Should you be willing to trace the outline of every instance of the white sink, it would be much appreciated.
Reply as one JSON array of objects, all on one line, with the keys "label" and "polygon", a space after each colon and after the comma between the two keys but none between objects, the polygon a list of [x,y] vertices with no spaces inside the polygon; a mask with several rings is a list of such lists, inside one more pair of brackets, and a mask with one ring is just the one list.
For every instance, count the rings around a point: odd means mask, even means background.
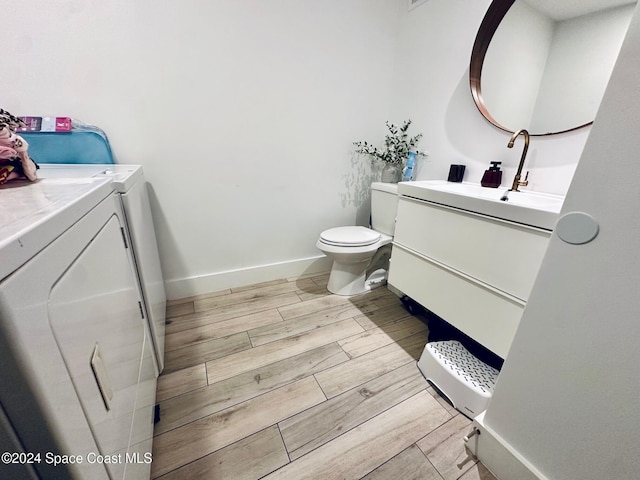
[{"label": "white sink", "polygon": [[[564,200],[564,196],[528,191],[510,192],[507,187],[489,188],[476,184],[466,182],[458,183],[443,181],[400,182],[398,189],[399,194],[490,216],[550,230],[553,230]],[[506,195],[507,200],[501,200]]]}]

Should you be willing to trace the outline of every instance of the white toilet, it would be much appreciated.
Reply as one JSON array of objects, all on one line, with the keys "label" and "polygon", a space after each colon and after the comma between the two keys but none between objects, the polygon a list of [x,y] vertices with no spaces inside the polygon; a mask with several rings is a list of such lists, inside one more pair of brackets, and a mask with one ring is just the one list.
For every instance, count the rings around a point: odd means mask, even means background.
[{"label": "white toilet", "polygon": [[386,283],[388,264],[391,252],[391,243],[393,238],[398,201],[398,184],[375,182],[371,184],[371,229],[359,226],[354,226],[331,228],[321,233],[316,245],[333,263],[327,288],[331,293],[342,295],[352,295],[359,294]]}]

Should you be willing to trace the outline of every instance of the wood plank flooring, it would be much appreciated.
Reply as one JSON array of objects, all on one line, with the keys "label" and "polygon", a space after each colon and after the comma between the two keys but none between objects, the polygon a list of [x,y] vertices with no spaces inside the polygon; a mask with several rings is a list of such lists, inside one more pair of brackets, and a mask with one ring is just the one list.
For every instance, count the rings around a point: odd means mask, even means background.
[{"label": "wood plank flooring", "polygon": [[424,379],[415,365],[427,340],[427,329],[423,319],[409,315],[396,296],[384,287],[353,297],[335,296],[326,291],[327,274],[303,278],[279,280],[170,302],[168,306],[165,369],[158,381],[157,399],[160,406],[160,420],[155,426],[152,478],[171,479],[337,479],[496,480],[464,447],[462,437],[470,431],[470,420],[453,409]]}]

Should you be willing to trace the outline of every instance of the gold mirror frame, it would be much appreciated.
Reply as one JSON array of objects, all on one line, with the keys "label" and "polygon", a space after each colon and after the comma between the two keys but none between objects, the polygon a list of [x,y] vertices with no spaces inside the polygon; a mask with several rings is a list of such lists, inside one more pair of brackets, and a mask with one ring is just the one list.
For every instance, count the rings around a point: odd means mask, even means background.
[{"label": "gold mirror frame", "polygon": [[[471,93],[476,106],[485,119],[498,128],[504,131],[512,133],[519,127],[514,129],[506,127],[499,123],[489,112],[483,100],[481,86],[481,77],[484,60],[490,43],[498,27],[511,7],[515,2],[515,0],[493,0],[487,11],[480,26],[473,46],[470,63],[470,69],[469,73]],[[531,136],[544,136],[564,133],[576,130],[591,125],[593,121],[571,128],[555,132],[539,133],[530,133]]]}]

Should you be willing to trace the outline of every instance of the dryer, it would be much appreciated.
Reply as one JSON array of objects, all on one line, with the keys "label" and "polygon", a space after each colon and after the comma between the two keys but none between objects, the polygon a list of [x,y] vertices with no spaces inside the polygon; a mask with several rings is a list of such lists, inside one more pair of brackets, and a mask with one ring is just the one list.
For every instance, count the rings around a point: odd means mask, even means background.
[{"label": "dryer", "polygon": [[40,178],[58,179],[63,178],[110,178],[113,190],[117,193],[124,212],[125,224],[123,231],[135,263],[137,277],[141,295],[142,311],[149,324],[158,371],[162,372],[164,365],[164,352],[166,309],[166,296],[156,236],[151,214],[147,185],[142,166],[138,165],[106,164],[42,164],[38,174]]},{"label": "dryer", "polygon": [[149,326],[144,315],[135,260],[123,237],[127,225],[120,195],[113,190],[112,178],[47,174],[35,183],[13,181],[0,187],[4,208],[0,212],[0,383],[0,445],[6,450],[30,456],[15,457],[29,462],[0,463],[0,478],[61,478],[96,479],[149,478],[157,370]]}]

